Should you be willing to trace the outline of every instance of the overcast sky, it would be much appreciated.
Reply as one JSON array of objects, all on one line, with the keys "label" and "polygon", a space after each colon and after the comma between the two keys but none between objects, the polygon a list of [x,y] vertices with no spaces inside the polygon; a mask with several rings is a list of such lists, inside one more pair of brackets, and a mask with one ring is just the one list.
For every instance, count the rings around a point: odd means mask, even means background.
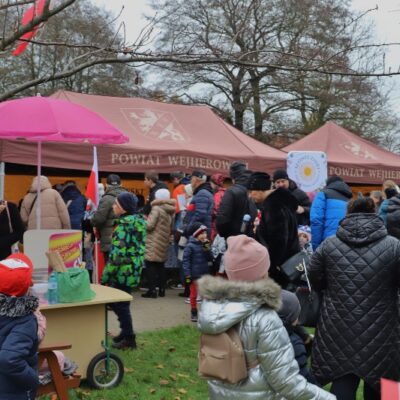
[{"label": "overcast sky", "polygon": [[[376,42],[393,42],[400,43],[400,0],[352,0],[353,8],[361,12],[378,6],[378,10],[369,13],[370,18],[375,22],[378,37]],[[124,7],[121,18],[125,23],[126,29],[127,39],[131,41],[135,40],[146,23],[143,14],[152,14],[152,9],[148,6],[149,0],[92,0],[94,3],[112,11],[113,13],[117,13]],[[386,61],[386,66],[396,70],[400,67],[400,45],[398,46],[393,46],[387,54]],[[393,92],[392,99],[394,107],[400,112],[400,76],[392,78],[385,78],[385,81],[392,87],[398,88]]]}]

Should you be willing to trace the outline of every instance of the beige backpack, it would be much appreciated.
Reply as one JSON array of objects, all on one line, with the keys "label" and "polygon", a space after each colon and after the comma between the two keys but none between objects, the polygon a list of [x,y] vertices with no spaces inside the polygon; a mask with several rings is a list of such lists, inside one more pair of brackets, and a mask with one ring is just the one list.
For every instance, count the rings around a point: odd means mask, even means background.
[{"label": "beige backpack", "polygon": [[198,371],[200,376],[207,379],[216,379],[228,382],[234,384],[248,377],[248,369],[258,365],[258,362],[251,365],[247,365],[242,343],[239,335],[233,326],[230,329],[222,333],[213,335],[207,334],[201,334],[200,339],[200,347],[198,356],[199,360],[199,366]]}]

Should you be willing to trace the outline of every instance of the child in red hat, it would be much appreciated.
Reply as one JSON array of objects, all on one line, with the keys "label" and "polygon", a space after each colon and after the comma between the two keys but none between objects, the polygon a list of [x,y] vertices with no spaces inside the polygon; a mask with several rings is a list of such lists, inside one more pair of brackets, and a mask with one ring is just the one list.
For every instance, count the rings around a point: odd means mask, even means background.
[{"label": "child in red hat", "polygon": [[23,254],[11,254],[6,260],[0,261],[0,399],[27,400],[33,400],[39,383],[37,370],[38,326],[34,312],[39,306],[38,298],[26,295],[32,283],[32,272],[33,268],[31,260]]}]

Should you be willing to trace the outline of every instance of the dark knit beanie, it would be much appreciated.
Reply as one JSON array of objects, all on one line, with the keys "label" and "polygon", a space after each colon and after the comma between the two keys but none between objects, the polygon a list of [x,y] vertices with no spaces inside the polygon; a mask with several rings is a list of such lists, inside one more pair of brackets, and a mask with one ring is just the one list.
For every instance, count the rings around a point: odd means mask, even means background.
[{"label": "dark knit beanie", "polygon": [[276,182],[277,180],[284,179],[288,180],[289,178],[287,173],[286,170],[281,169],[277,169],[273,174],[273,182]]},{"label": "dark knit beanie", "polygon": [[334,176],[329,177],[326,182],[326,186],[330,185],[332,183],[340,181],[343,182],[343,179],[340,177],[336,175],[332,175]]},{"label": "dark knit beanie", "polygon": [[399,193],[395,190],[397,189],[391,188],[386,188],[384,191],[387,199],[389,199],[397,195]]},{"label": "dark knit beanie", "polygon": [[128,214],[132,214],[136,213],[138,200],[137,196],[130,192],[122,192],[122,193],[118,195],[117,200],[116,200],[119,204],[127,213]]},{"label": "dark knit beanie", "polygon": [[109,185],[115,186],[119,186],[121,183],[120,177],[116,174],[109,174],[107,177],[106,183]]},{"label": "dark knit beanie", "polygon": [[281,295],[282,305],[278,312],[278,314],[285,326],[290,326],[298,319],[300,314],[301,308],[298,298],[295,294],[286,290],[282,290]]},{"label": "dark knit beanie", "polygon": [[187,233],[189,236],[193,236],[194,233],[200,229],[203,225],[202,223],[198,222],[194,222],[194,223],[190,225],[189,230],[188,228]]},{"label": "dark knit beanie", "polygon": [[192,172],[191,176],[194,176],[201,179],[205,182],[207,180],[207,176],[205,171],[201,169],[197,169]]},{"label": "dark knit beanie", "polygon": [[264,172],[253,172],[250,176],[248,180],[247,185],[248,190],[254,190],[265,191],[271,189],[271,184],[270,175]]},{"label": "dark knit beanie", "polygon": [[243,172],[247,169],[246,164],[242,161],[235,161],[230,165],[229,174],[231,178],[232,179],[236,179],[241,176]]}]

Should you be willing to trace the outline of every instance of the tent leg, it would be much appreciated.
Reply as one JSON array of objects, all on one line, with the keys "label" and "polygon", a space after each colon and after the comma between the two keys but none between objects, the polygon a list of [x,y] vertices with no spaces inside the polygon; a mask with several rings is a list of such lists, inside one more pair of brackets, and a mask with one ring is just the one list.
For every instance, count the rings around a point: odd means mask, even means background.
[{"label": "tent leg", "polygon": [[4,162],[0,162],[0,200],[4,200],[6,198],[4,198],[5,176],[5,164]]},{"label": "tent leg", "polygon": [[36,229],[40,230],[41,228],[41,188],[40,184],[41,180],[41,174],[42,152],[42,145],[41,141],[39,141],[37,151],[38,149],[37,156],[37,185],[38,183],[37,189],[36,210]]}]

